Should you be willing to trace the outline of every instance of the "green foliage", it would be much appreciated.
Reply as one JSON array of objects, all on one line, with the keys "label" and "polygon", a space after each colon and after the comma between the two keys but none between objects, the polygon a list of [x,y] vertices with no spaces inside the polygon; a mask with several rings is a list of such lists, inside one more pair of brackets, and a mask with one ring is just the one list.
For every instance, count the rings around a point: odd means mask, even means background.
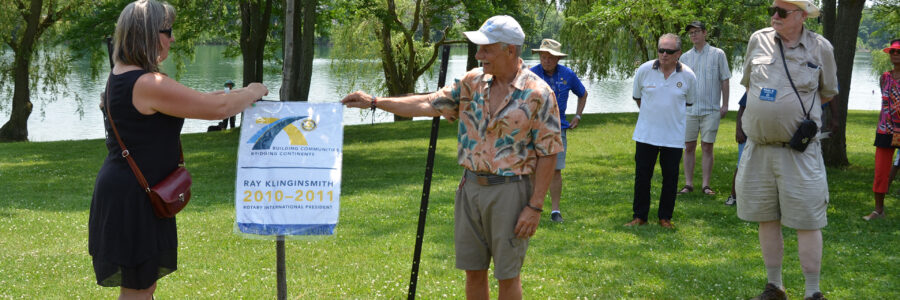
[{"label": "green foliage", "polygon": [[559,33],[564,21],[564,16],[553,1],[543,2],[545,1],[525,1],[523,4],[524,15],[530,19],[534,19],[534,31],[526,33],[525,49],[538,48],[542,39],[546,38],[550,38],[555,40],[559,40]]},{"label": "green foliage", "polygon": [[[720,195],[708,197],[697,191],[678,197],[674,218],[675,230],[665,230],[654,224],[629,229],[620,225],[630,220],[633,188],[634,144],[630,139],[637,113],[584,115],[580,128],[570,131],[562,204],[564,223],[550,223],[546,211],[535,236],[530,243],[522,274],[524,295],[529,299],[748,299],[760,293],[766,278],[754,224],[737,219],[734,207],[722,205],[730,185],[737,154],[734,140],[734,111],[722,120],[716,149],[717,161],[712,176],[712,186]],[[286,243],[287,288],[290,299],[394,299],[406,297],[428,141],[429,122],[406,122],[345,127],[340,221],[334,237]],[[88,250],[87,224],[95,175],[107,153],[103,140],[0,144],[0,283],[0,299],[113,299],[120,289],[96,286]],[[179,246],[179,270],[159,281],[156,299],[271,299],[275,292],[275,242],[247,239],[233,234],[235,166],[238,133],[231,131],[183,135],[185,158],[194,178],[192,203],[178,216]],[[849,112],[846,149],[852,165],[845,169],[828,169],[830,200],[827,227],[823,229],[824,251],[821,287],[829,299],[899,299],[896,274],[900,274],[896,245],[900,230],[900,215],[890,213],[899,205],[896,181],[886,200],[887,218],[868,222],[859,218],[872,210],[873,149],[871,139],[878,112]],[[454,195],[462,170],[456,163],[456,125],[441,122],[417,291],[420,299],[463,299],[465,273],[454,268],[453,223]],[[803,299],[803,279],[794,230],[785,229],[784,281],[791,299]],[[653,180],[651,216],[655,216],[661,176],[657,167]],[[491,278],[491,299],[497,298],[496,280]]]},{"label": "green foliage", "polygon": [[339,83],[333,87],[337,94],[347,94],[355,90],[366,90],[372,93],[382,94],[386,93],[383,76],[372,76],[381,72],[380,49],[377,36],[372,28],[380,25],[374,17],[361,14],[348,14],[343,15],[338,23],[334,25],[331,36],[332,46],[330,54],[331,58],[330,68],[334,78]]},{"label": "green foliage", "polygon": [[[452,16],[447,12],[459,12],[453,9],[456,5],[451,1],[397,1],[348,0],[336,2],[335,15],[342,16],[336,22],[331,40],[334,45],[331,53],[332,63],[332,71],[339,75],[340,83],[335,88],[340,94],[358,89],[374,91],[378,94],[400,95],[415,92],[419,78],[435,62],[437,46],[441,38],[445,38],[443,31],[437,32],[435,27],[444,24],[452,24]],[[361,79],[367,77],[379,64],[384,74],[383,78],[365,81]],[[388,31],[385,39],[384,30]]]},{"label": "green foliage", "polygon": [[656,58],[657,39],[664,33],[673,33],[682,35],[682,50],[687,51],[692,45],[684,33],[684,26],[694,20],[700,20],[707,24],[708,35],[707,39],[709,43],[724,50],[732,67],[736,66],[749,37],[754,31],[769,26],[764,5],[742,5],[729,1],[641,0],[613,0],[585,1],[573,0],[567,4],[565,11],[566,18],[560,34],[562,43],[571,47],[570,60],[576,71],[598,79],[610,77],[621,78],[630,76],[641,63]]},{"label": "green foliage", "polygon": [[879,78],[885,71],[892,70],[894,67],[890,60],[889,54],[885,53],[880,49],[872,51],[872,72],[876,77],[874,78]]},{"label": "green foliage", "polygon": [[879,21],[882,25],[874,33],[887,38],[888,40],[893,39],[900,38],[900,0],[875,0],[875,5],[871,6],[874,11],[873,18]]},{"label": "green foliage", "polygon": [[[73,58],[69,50],[61,45],[67,41],[62,34],[74,26],[69,21],[71,17],[89,5],[84,5],[85,0],[48,0],[43,3],[40,21],[50,26],[37,33],[37,39],[34,43],[34,47],[30,54],[20,53],[31,57],[29,67],[29,87],[24,87],[30,91],[32,103],[49,104],[60,98],[74,98],[78,103],[82,101],[82,95],[73,94],[65,88],[65,75],[69,73]],[[16,55],[16,49],[23,51],[21,47],[25,37],[26,23],[24,16],[32,1],[0,0],[0,36],[0,94],[5,96],[0,103],[0,111],[9,111],[13,92],[15,88],[14,67],[14,59]],[[38,112],[43,114],[44,105],[37,105]],[[52,16],[60,19],[55,21],[48,21]]]},{"label": "green foliage", "polygon": [[900,0],[892,6],[887,3],[880,2],[876,5],[863,10],[863,16],[860,25],[859,32],[859,36],[862,41],[858,43],[858,47],[870,50],[881,50],[891,40],[900,37],[896,32],[900,32],[900,13],[896,12],[900,9]]}]

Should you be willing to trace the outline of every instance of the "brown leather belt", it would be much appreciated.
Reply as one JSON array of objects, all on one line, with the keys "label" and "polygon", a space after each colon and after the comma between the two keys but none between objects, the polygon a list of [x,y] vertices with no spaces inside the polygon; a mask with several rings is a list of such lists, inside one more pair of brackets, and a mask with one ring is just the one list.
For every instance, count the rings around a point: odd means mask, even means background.
[{"label": "brown leather belt", "polygon": [[480,185],[484,186],[488,186],[509,183],[526,180],[530,177],[528,175],[524,175],[504,176],[494,174],[484,173],[478,173],[467,170],[465,172],[465,177],[469,179],[474,180]]}]

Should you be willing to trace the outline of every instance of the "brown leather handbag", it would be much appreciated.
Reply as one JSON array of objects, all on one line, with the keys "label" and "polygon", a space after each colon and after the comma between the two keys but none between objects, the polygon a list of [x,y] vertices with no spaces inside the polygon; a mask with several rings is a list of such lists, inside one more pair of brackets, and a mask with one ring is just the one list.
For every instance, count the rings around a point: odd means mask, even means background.
[{"label": "brown leather handbag", "polygon": [[113,121],[108,103],[108,90],[109,86],[107,84],[107,96],[105,100],[105,109],[110,125],[118,143],[122,150],[121,154],[127,161],[138,181],[148,195],[155,214],[158,218],[172,218],[188,204],[191,195],[190,188],[192,182],[191,175],[184,166],[183,150],[179,139],[180,160],[177,168],[164,179],[152,187],[150,186],[122,141],[118,133]]}]

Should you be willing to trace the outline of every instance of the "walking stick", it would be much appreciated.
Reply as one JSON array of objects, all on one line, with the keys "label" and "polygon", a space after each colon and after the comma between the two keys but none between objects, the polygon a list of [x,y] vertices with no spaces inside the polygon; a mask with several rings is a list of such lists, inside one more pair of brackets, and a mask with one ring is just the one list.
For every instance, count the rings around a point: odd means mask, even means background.
[{"label": "walking stick", "polygon": [[[421,203],[420,207],[414,255],[408,292],[408,300],[415,299],[415,295],[420,258],[425,227],[433,168],[440,117],[434,117],[432,121],[430,139],[423,188]],[[442,88],[445,84],[450,50],[449,44],[442,47],[440,71],[438,82],[438,89]]]}]

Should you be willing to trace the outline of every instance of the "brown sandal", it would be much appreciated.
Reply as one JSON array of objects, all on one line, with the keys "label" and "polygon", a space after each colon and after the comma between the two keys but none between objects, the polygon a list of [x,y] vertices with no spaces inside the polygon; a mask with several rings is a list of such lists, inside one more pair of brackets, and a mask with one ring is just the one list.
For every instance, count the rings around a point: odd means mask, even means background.
[{"label": "brown sandal", "polygon": [[707,195],[715,195],[716,193],[716,192],[712,190],[709,186],[705,186],[702,188],[702,192]]},{"label": "brown sandal", "polygon": [[869,221],[875,219],[884,218],[884,212],[880,213],[876,212],[878,211],[873,211],[872,213],[866,216],[862,217],[864,220]]},{"label": "brown sandal", "polygon": [[682,189],[676,194],[680,195],[692,192],[693,190],[693,186],[689,185],[684,185]]}]

